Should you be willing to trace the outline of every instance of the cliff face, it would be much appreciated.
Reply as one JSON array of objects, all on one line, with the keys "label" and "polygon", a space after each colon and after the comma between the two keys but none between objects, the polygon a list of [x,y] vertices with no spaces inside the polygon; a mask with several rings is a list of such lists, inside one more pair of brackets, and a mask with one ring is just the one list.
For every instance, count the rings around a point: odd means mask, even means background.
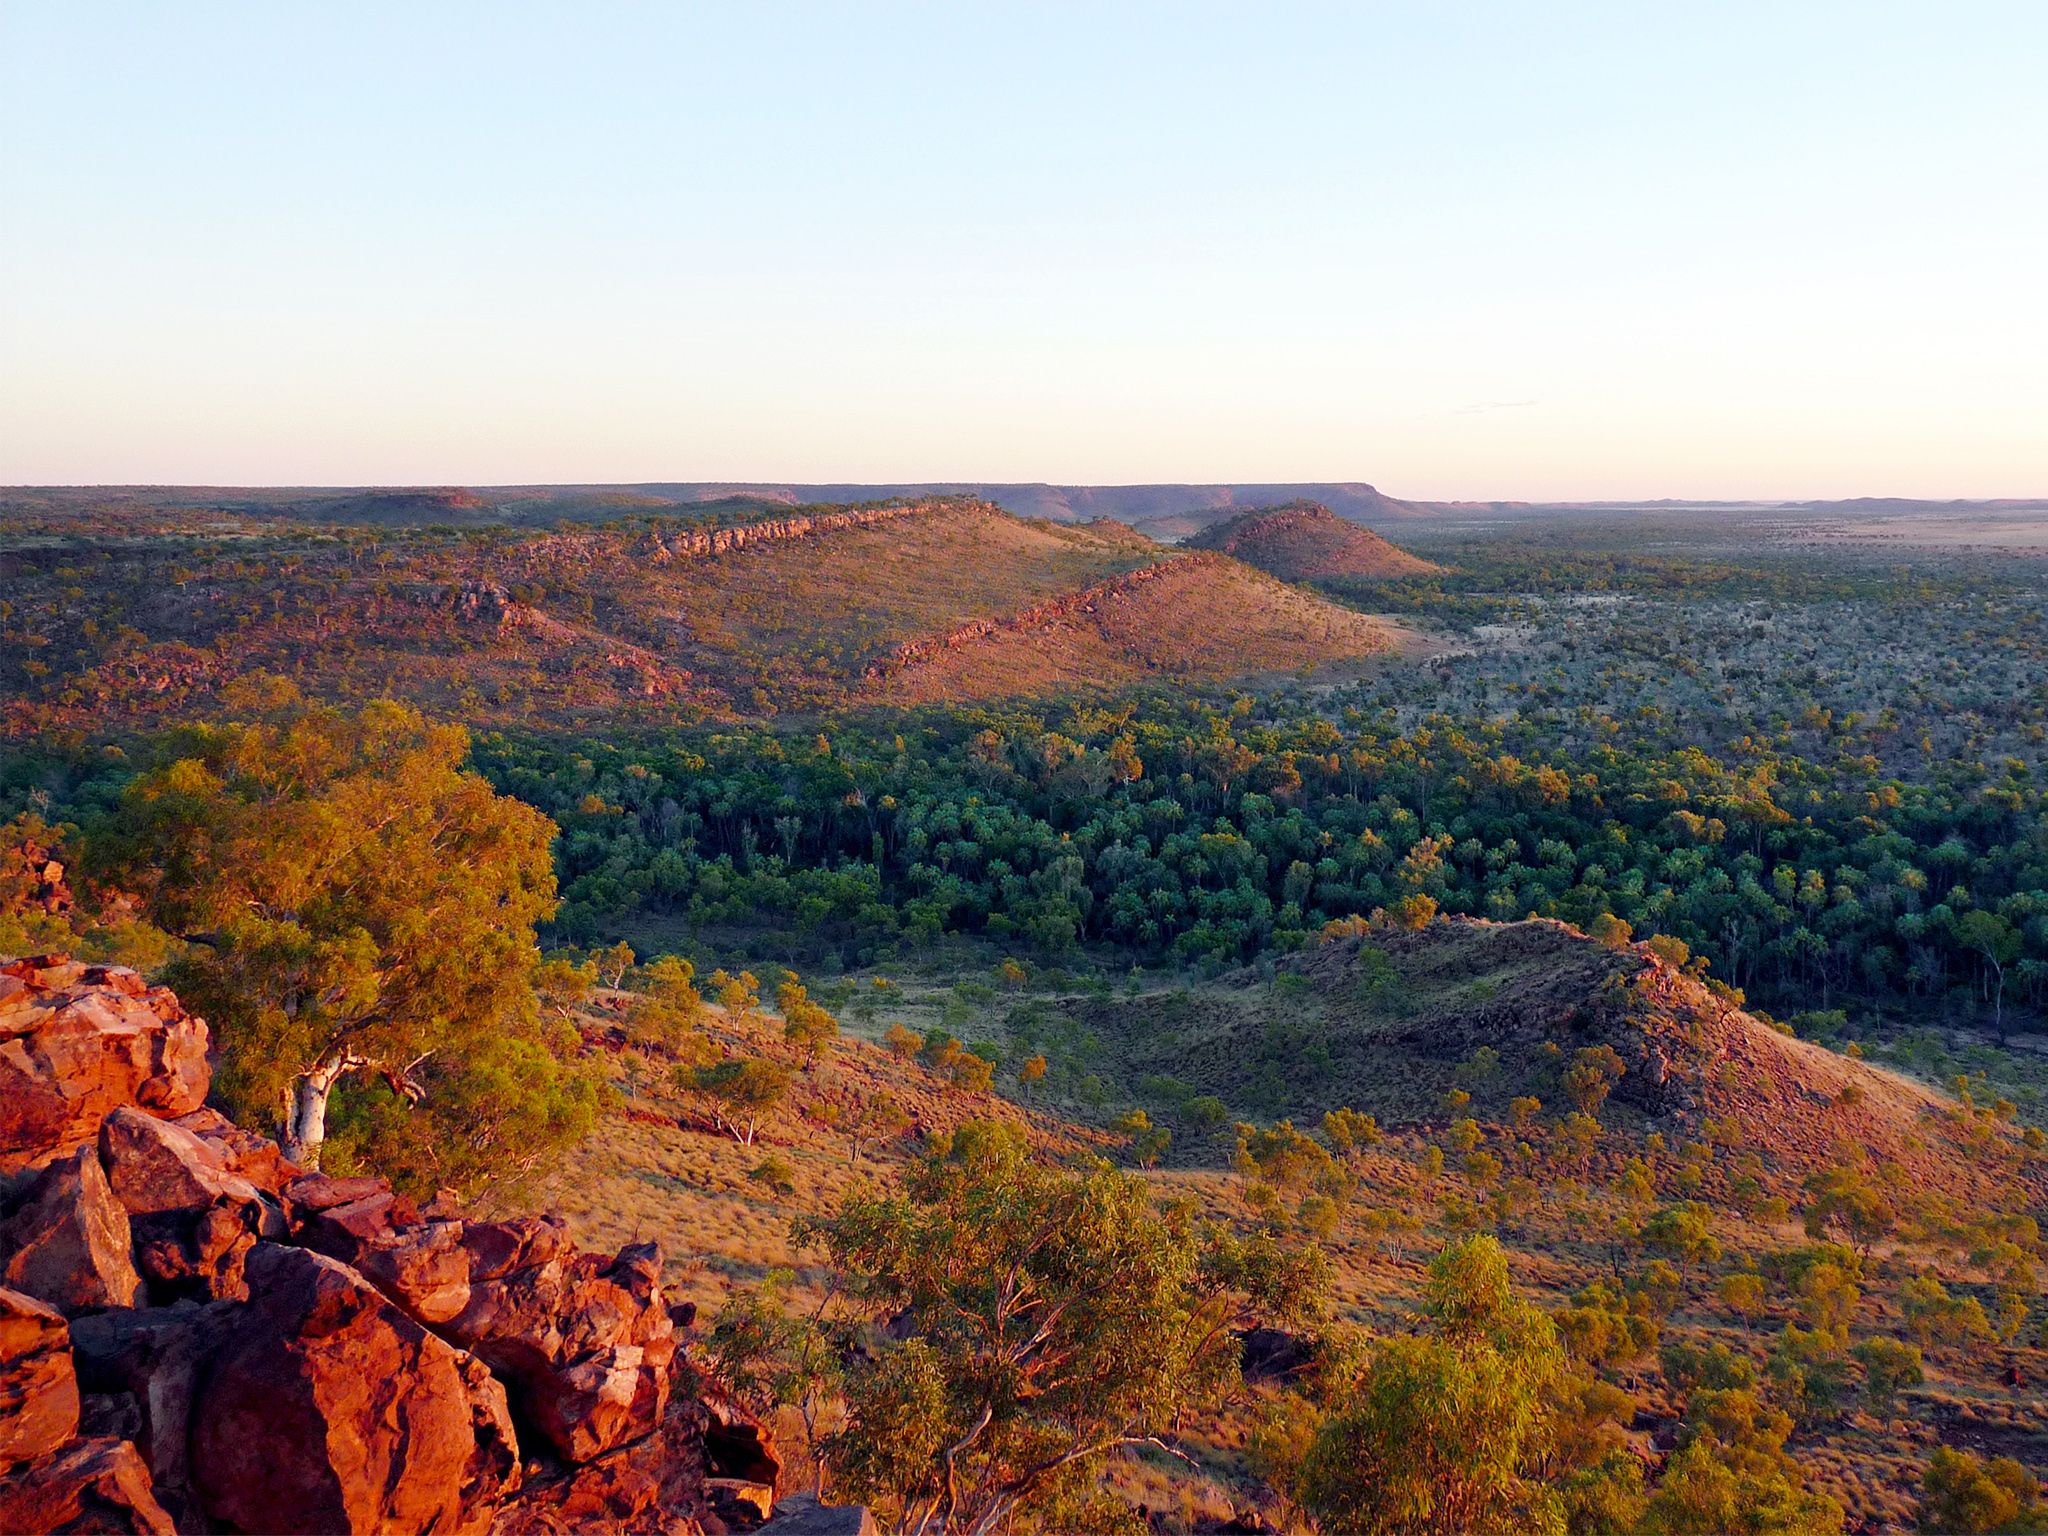
[{"label": "cliff face", "polygon": [[1146,683],[1206,683],[1356,663],[1391,650],[1401,638],[1390,626],[1217,553],[1197,551],[1178,554],[1003,616],[980,619],[894,647],[865,670],[861,689],[868,698],[903,705],[982,698],[1068,696]]},{"label": "cliff face", "polygon": [[659,1247],[644,1243],[610,1256],[579,1252],[555,1218],[468,1221],[437,1205],[420,1209],[379,1180],[311,1175],[207,1107],[207,1026],[131,971],[42,957],[0,965],[0,1530],[454,1533],[637,1532],[698,1536],[759,1526],[771,1504],[779,1465],[759,1426],[730,1402],[690,1357],[692,1309],[665,1304]]}]

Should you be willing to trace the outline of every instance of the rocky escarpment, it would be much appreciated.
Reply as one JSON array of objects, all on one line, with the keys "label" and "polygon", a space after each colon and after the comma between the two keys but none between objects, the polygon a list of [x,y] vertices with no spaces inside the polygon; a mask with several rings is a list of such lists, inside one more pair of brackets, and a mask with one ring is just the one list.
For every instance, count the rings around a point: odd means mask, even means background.
[{"label": "rocky escarpment", "polygon": [[809,514],[762,520],[716,529],[650,533],[639,550],[643,557],[660,564],[675,559],[707,558],[769,543],[884,524],[930,514],[954,503],[920,502],[832,513]]},{"label": "rocky escarpment", "polygon": [[44,957],[0,965],[0,1531],[538,1533],[598,1530],[693,1536],[761,1525],[779,1469],[762,1431],[690,1359],[691,1310],[665,1304],[660,1249],[645,1243],[609,1256],[579,1251],[556,1219],[465,1220],[439,1202],[423,1210],[379,1180],[306,1173],[208,1107],[207,1026],[132,972]]},{"label": "rocky escarpment", "polygon": [[863,683],[874,685],[926,663],[943,654],[997,635],[1020,634],[1051,628],[1127,599],[1151,584],[1170,577],[1184,576],[1218,560],[1211,554],[1183,554],[1164,559],[1105,581],[1002,616],[971,621],[940,633],[900,644],[864,671]]}]

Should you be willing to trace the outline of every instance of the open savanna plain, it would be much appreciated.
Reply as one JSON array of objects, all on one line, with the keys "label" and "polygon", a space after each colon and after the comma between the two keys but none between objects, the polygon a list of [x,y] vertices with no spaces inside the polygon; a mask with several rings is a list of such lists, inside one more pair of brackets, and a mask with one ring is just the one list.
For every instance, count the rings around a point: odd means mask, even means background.
[{"label": "open savanna plain", "polygon": [[[696,1305],[696,1355],[776,1431],[791,1483],[859,1497],[906,1530],[945,1482],[920,1413],[966,1434],[982,1404],[1018,1437],[1109,1437],[987,1529],[1113,1535],[1240,1530],[1643,1536],[2040,1528],[2048,1453],[2041,1223],[2048,1179],[2048,561],[1839,535],[1839,511],[1407,507],[1377,535],[1318,507],[1148,509],[1186,545],[1156,544],[1122,523],[1027,520],[966,496],[811,507],[536,488],[507,508],[472,492],[18,496],[0,516],[1,953],[67,948],[173,979],[216,1016],[222,1107],[271,1131],[284,1059],[311,1025],[415,964],[498,1011],[333,1082],[324,1167],[485,1216],[557,1212],[588,1250],[660,1239],[669,1295]],[[1131,1348],[1106,1360],[1083,1339],[1008,1320],[975,1343],[1013,1268]],[[445,957],[435,943],[527,912],[525,947]],[[1181,1306],[1229,1348],[1166,1372]],[[958,1264],[911,1287],[896,1268],[934,1231]],[[1084,1412],[1055,1367],[1071,1353],[1105,1372]],[[1002,1224],[1040,1199],[1065,1215],[1026,1241]]]}]

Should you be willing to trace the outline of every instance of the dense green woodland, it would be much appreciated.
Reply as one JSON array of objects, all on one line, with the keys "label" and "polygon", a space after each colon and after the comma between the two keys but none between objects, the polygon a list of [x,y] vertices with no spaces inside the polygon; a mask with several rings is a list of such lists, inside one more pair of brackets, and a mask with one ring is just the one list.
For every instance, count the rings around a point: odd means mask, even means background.
[{"label": "dense green woodland", "polygon": [[1568,751],[1540,728],[1431,719],[1405,732],[1351,712],[1342,720],[1154,700],[1125,711],[975,711],[797,735],[750,731],[682,737],[643,745],[482,741],[476,755],[487,777],[559,821],[564,937],[593,939],[639,909],[677,914],[708,933],[752,931],[765,953],[830,949],[861,964],[945,934],[980,934],[1050,954],[1101,944],[1133,959],[1224,963],[1303,942],[1323,921],[1425,894],[1447,910],[1506,919],[1533,913],[1588,924],[1603,914],[1681,939],[1759,1000],[1940,995],[1955,987],[1995,1004],[2002,972],[2008,1001],[2038,1003],[2048,975],[2048,856],[2041,787],[2023,764],[1914,784],[1884,775],[1870,756],[1818,763],[1752,740],[1729,752],[1645,749],[1610,741]]}]

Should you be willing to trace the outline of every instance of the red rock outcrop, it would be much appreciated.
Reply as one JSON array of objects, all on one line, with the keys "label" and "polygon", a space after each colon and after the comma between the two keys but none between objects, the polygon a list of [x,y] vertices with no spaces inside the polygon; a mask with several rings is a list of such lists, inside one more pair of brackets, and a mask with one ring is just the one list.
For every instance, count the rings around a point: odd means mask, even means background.
[{"label": "red rock outcrop", "polygon": [[61,1156],[95,1137],[105,1116],[126,1104],[171,1117],[200,1108],[210,1081],[205,1022],[189,1016],[167,989],[149,988],[135,972],[114,967],[86,966],[46,955],[0,965],[0,1174],[11,1173]]},{"label": "red rock outcrop", "polygon": [[923,502],[850,511],[759,520],[730,527],[695,531],[648,534],[642,554],[657,563],[678,558],[702,558],[740,551],[750,546],[881,524],[937,511],[943,503]]},{"label": "red rock outcrop", "polygon": [[206,1528],[192,1495],[191,1450],[194,1400],[211,1361],[230,1338],[243,1309],[225,1302],[202,1305],[182,1301],[170,1306],[108,1310],[74,1319],[70,1328],[73,1355],[92,1428],[133,1440],[142,1454],[158,1499],[186,1529]]},{"label": "red rock outcrop", "polygon": [[778,1465],[761,1431],[688,1362],[661,1287],[662,1254],[650,1243],[608,1257],[579,1252],[558,1220],[465,1221],[438,1199],[423,1212],[380,1180],[302,1174],[271,1144],[207,1108],[206,1026],[131,972],[44,958],[0,966],[0,1276],[18,1289],[0,1290],[0,1530],[333,1531],[459,1536],[603,1530],[705,1536],[755,1525],[771,1500]]},{"label": "red rock outcrop", "polygon": [[661,1252],[652,1244],[625,1249],[609,1265],[598,1255],[559,1251],[541,1262],[496,1275],[472,1275],[469,1304],[447,1324],[448,1334],[476,1352],[506,1383],[521,1417],[564,1459],[580,1463],[652,1432],[668,1404],[675,1351],[673,1328],[660,1291]]},{"label": "red rock outcrop", "polygon": [[971,621],[941,633],[902,643],[864,670],[863,681],[872,686],[943,653],[997,634],[1029,632],[1053,626],[1073,617],[1094,613],[1101,605],[1117,603],[1151,583],[1219,562],[1214,553],[1198,552],[1172,555],[1093,586],[1062,595],[1002,617]]},{"label": "red rock outcrop", "polygon": [[190,1432],[194,1490],[209,1515],[243,1531],[387,1533],[397,1536],[452,1529],[459,1524],[461,1486],[475,1447],[469,1398],[454,1348],[420,1328],[347,1266],[307,1250],[263,1243],[247,1261],[250,1299],[227,1342],[211,1361],[193,1405]]}]

